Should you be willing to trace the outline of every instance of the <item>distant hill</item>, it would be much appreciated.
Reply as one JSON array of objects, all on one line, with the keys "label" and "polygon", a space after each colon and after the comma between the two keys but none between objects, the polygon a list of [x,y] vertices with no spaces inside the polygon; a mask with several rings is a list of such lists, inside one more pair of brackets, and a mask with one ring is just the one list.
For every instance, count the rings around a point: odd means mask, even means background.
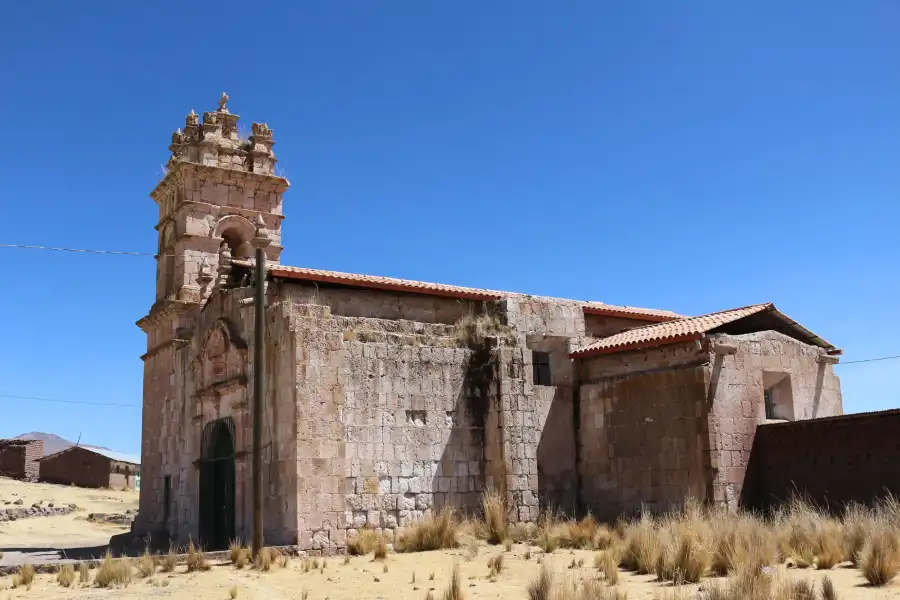
[{"label": "distant hill", "polygon": [[[43,455],[45,456],[59,452],[75,445],[75,443],[56,435],[42,432],[30,432],[18,436],[13,439],[24,440],[40,440],[44,442],[43,447]],[[103,449],[108,450],[108,448],[97,447]]]}]

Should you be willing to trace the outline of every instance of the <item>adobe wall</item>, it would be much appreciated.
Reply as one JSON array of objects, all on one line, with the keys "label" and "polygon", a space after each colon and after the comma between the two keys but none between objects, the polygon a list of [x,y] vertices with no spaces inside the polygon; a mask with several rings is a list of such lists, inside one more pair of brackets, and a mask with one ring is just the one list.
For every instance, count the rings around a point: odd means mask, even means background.
[{"label": "adobe wall", "polygon": [[757,426],[766,422],[763,390],[777,380],[790,392],[779,408],[789,420],[812,419],[842,414],[842,408],[839,379],[834,373],[831,359],[820,348],[808,345],[773,331],[739,335],[718,334],[710,337],[710,346],[732,346],[735,350],[733,354],[710,354],[711,376],[709,429],[711,441],[713,474],[713,499],[733,507],[738,505]]},{"label": "adobe wall", "polygon": [[40,463],[38,462],[43,455],[43,440],[0,440],[0,475],[28,481],[38,481],[39,475]]},{"label": "adobe wall", "polygon": [[796,492],[819,504],[839,511],[848,502],[871,503],[887,494],[900,495],[900,445],[897,433],[900,429],[900,409],[880,412],[848,415],[789,423],[762,424],[757,430],[750,457],[746,482],[741,499],[743,505],[750,508],[765,509],[791,497]]},{"label": "adobe wall", "polygon": [[48,457],[40,462],[40,480],[44,482],[91,488],[105,488],[110,487],[110,459],[79,447],[74,447],[57,454]]},{"label": "adobe wall", "polygon": [[653,511],[662,511],[679,504],[689,495],[701,500],[708,496],[711,473],[708,458],[709,442],[705,404],[708,375],[708,356],[696,341],[642,350],[593,356],[578,360],[580,388],[580,414],[578,431],[582,505],[599,518],[613,519],[622,514],[632,515],[644,508]]}]

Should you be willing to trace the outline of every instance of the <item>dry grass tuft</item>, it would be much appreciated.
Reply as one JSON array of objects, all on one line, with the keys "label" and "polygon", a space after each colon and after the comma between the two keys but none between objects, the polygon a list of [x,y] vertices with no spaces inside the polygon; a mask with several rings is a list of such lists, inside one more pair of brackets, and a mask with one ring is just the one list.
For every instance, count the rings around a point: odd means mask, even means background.
[{"label": "dry grass tuft", "polygon": [[900,541],[895,530],[883,529],[874,533],[866,543],[860,555],[860,567],[866,580],[874,586],[885,586],[900,572]]},{"label": "dry grass tuft", "polygon": [[502,495],[496,489],[491,489],[484,492],[482,496],[482,508],[484,515],[484,526],[485,540],[490,544],[501,544],[508,536],[508,527],[505,501]]},{"label": "dry grass tuft", "polygon": [[790,579],[783,587],[777,597],[792,600],[817,600],[817,595],[813,584],[808,579]]},{"label": "dry grass tuft", "polygon": [[495,556],[490,558],[487,563],[489,570],[489,575],[494,578],[498,577],[503,570],[504,562],[504,554],[498,554]]},{"label": "dry grass tuft", "polygon": [[186,556],[186,560],[187,572],[204,571],[208,571],[211,567],[204,553],[194,546],[193,541],[189,539],[189,543]]},{"label": "dry grass tuft", "polygon": [[537,536],[535,540],[535,544],[548,554],[553,552],[559,547],[560,542],[556,525],[553,516],[549,514],[545,514],[541,518],[538,528]]},{"label": "dry grass tuft", "polygon": [[560,546],[566,548],[590,548],[594,547],[595,537],[600,529],[598,522],[590,515],[579,521],[569,520],[557,528]]},{"label": "dry grass tuft", "polygon": [[380,535],[374,530],[368,527],[364,527],[359,530],[356,537],[352,539],[348,542],[348,553],[352,555],[365,555],[375,550]]},{"label": "dry grass tuft", "polygon": [[406,528],[403,534],[395,542],[394,547],[397,552],[415,552],[428,551],[449,548],[454,548],[458,546],[458,537],[459,523],[456,518],[453,509],[445,506],[437,515],[424,519],[419,520]]},{"label": "dry grass tuft", "polygon": [[604,576],[606,582],[611,585],[616,585],[619,580],[618,560],[613,551],[608,550],[599,553],[595,556],[594,565]]},{"label": "dry grass tuft", "polygon": [[174,549],[171,546],[169,552],[162,558],[160,568],[161,572],[173,572],[177,563],[177,556]]},{"label": "dry grass tuft", "polygon": [[373,552],[373,560],[382,560],[386,559],[387,555],[387,546],[386,541],[383,535],[379,535],[375,546]]},{"label": "dry grass tuft", "polygon": [[97,587],[106,588],[116,585],[128,585],[132,580],[132,564],[130,560],[124,559],[114,560],[108,551],[94,578],[94,582]]},{"label": "dry grass tuft", "polygon": [[834,586],[833,582],[829,576],[825,576],[822,582],[822,600],[837,600],[837,593]]},{"label": "dry grass tuft", "polygon": [[154,559],[150,554],[148,549],[145,549],[144,555],[134,561],[137,572],[139,578],[147,578],[154,574],[156,570],[156,564]]},{"label": "dry grass tuft", "polygon": [[458,565],[454,565],[449,586],[442,596],[442,600],[463,600],[464,598],[461,586],[459,567]]},{"label": "dry grass tuft", "polygon": [[543,565],[537,578],[528,585],[527,592],[529,600],[551,600],[551,596],[553,589],[553,582],[550,570],[546,565]]},{"label": "dry grass tuft", "polygon": [[[287,568],[289,564],[290,558],[287,554],[279,554],[277,559],[277,563],[280,568]],[[325,561],[323,561],[322,570],[324,570],[325,566]]]},{"label": "dry grass tuft", "polygon": [[282,555],[276,548],[266,547],[260,549],[254,560],[254,569],[263,572],[267,572],[271,570],[273,563],[277,565]]},{"label": "dry grass tuft", "polygon": [[654,527],[654,522],[651,517],[645,515],[639,520],[625,527],[624,532],[624,545],[622,557],[622,564],[626,569],[634,571],[640,574],[646,574],[653,573],[657,565],[661,550],[659,537]]},{"label": "dry grass tuft", "polygon": [[238,587],[234,584],[229,590],[229,595],[231,599],[231,600],[235,600],[237,598],[238,594]]},{"label": "dry grass tuft", "polygon": [[479,552],[479,545],[477,540],[473,540],[469,542],[466,548],[465,555],[465,559],[468,561],[474,560],[477,556]]},{"label": "dry grass tuft", "polygon": [[229,546],[229,561],[238,568],[243,568],[247,563],[249,551],[242,543],[240,539],[234,539]]},{"label": "dry grass tuft", "polygon": [[14,588],[23,587],[29,590],[35,578],[36,574],[34,567],[30,564],[25,564],[18,569],[16,574],[13,579],[12,585]]},{"label": "dry grass tuft", "polygon": [[79,583],[87,584],[90,580],[90,572],[88,563],[82,562],[78,564]]},{"label": "dry grass tuft", "polygon": [[776,562],[778,557],[778,550],[776,540],[771,530],[762,522],[750,516],[717,513],[710,519],[712,560],[711,571],[719,575],[728,575],[734,573],[743,567],[759,570]]},{"label": "dry grass tuft", "polygon": [[[603,586],[597,580],[584,580],[582,587],[577,592],[577,600],[627,600],[627,593],[613,586]],[[571,587],[567,586],[567,591],[571,590]]]},{"label": "dry grass tuft", "polygon": [[57,583],[63,587],[71,587],[75,584],[76,576],[74,566],[70,564],[66,564],[61,566],[57,575]]}]

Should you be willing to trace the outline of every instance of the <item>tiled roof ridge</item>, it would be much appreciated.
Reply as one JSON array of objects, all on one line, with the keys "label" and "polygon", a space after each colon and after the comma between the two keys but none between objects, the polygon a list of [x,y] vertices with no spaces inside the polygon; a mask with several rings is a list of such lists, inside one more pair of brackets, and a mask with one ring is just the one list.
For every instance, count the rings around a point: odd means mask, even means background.
[{"label": "tiled roof ridge", "polygon": [[[277,264],[271,264],[268,270],[275,276],[281,276],[351,285],[356,284],[364,286],[403,291],[487,300],[520,296],[572,302],[580,304],[585,308],[597,310],[607,310],[612,313],[619,313],[624,316],[633,315],[646,318],[672,320],[682,319],[687,317],[669,310],[610,304],[599,301],[589,301],[539,296],[527,293],[502,291],[421,281],[394,277],[360,274],[329,270]],[[240,266],[253,267],[253,260],[235,259],[232,263]]]}]

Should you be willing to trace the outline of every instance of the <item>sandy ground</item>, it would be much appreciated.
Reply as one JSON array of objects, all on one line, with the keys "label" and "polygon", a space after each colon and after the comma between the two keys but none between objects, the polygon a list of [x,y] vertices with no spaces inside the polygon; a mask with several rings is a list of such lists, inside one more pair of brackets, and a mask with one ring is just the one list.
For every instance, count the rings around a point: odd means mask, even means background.
[{"label": "sandy ground", "polygon": [[[31,590],[11,589],[9,576],[0,586],[0,600],[19,598],[81,599],[114,597],[118,599],[159,598],[187,598],[225,600],[230,599],[230,589],[235,585],[238,600],[261,600],[302,599],[307,592],[307,600],[336,600],[393,599],[423,600],[430,589],[438,600],[448,584],[454,563],[459,563],[464,599],[469,600],[486,599],[527,600],[526,586],[538,575],[540,551],[532,547],[530,560],[525,559],[526,545],[516,545],[511,552],[505,553],[504,570],[495,582],[488,578],[487,559],[503,551],[502,547],[482,546],[476,558],[466,561],[464,549],[412,554],[390,554],[384,563],[372,561],[372,557],[352,557],[349,564],[343,564],[343,557],[329,558],[325,570],[303,573],[299,559],[292,559],[287,569],[275,568],[269,573],[261,573],[247,569],[238,571],[228,564],[217,564],[208,572],[186,574],[182,565],[172,574],[159,573],[148,579],[136,581],[127,587],[110,590],[81,586],[69,590],[58,586],[53,575],[39,575]],[[809,578],[818,581],[826,575],[830,575],[842,600],[900,598],[900,581],[882,590],[868,587],[857,569],[837,568],[827,572],[811,570],[790,570],[790,576]],[[627,591],[629,599],[688,599],[694,595],[698,586],[679,588],[655,582],[653,576],[640,576],[622,572],[619,586]],[[580,581],[601,577],[593,567],[593,551],[558,551],[541,559],[551,567],[555,577]],[[577,567],[578,559],[584,560],[584,566]],[[574,558],[576,567],[569,569]]]},{"label": "sandy ground", "polygon": [[24,508],[43,500],[44,506],[51,502],[58,506],[74,503],[78,508],[76,512],[64,516],[34,517],[0,523],[0,551],[9,554],[8,548],[65,548],[88,547],[107,544],[111,536],[128,530],[128,528],[87,522],[88,513],[121,513],[138,507],[138,493],[134,491],[123,491],[100,489],[89,489],[67,486],[38,483],[33,484],[0,477],[0,508],[14,508],[16,499],[22,499]]}]

